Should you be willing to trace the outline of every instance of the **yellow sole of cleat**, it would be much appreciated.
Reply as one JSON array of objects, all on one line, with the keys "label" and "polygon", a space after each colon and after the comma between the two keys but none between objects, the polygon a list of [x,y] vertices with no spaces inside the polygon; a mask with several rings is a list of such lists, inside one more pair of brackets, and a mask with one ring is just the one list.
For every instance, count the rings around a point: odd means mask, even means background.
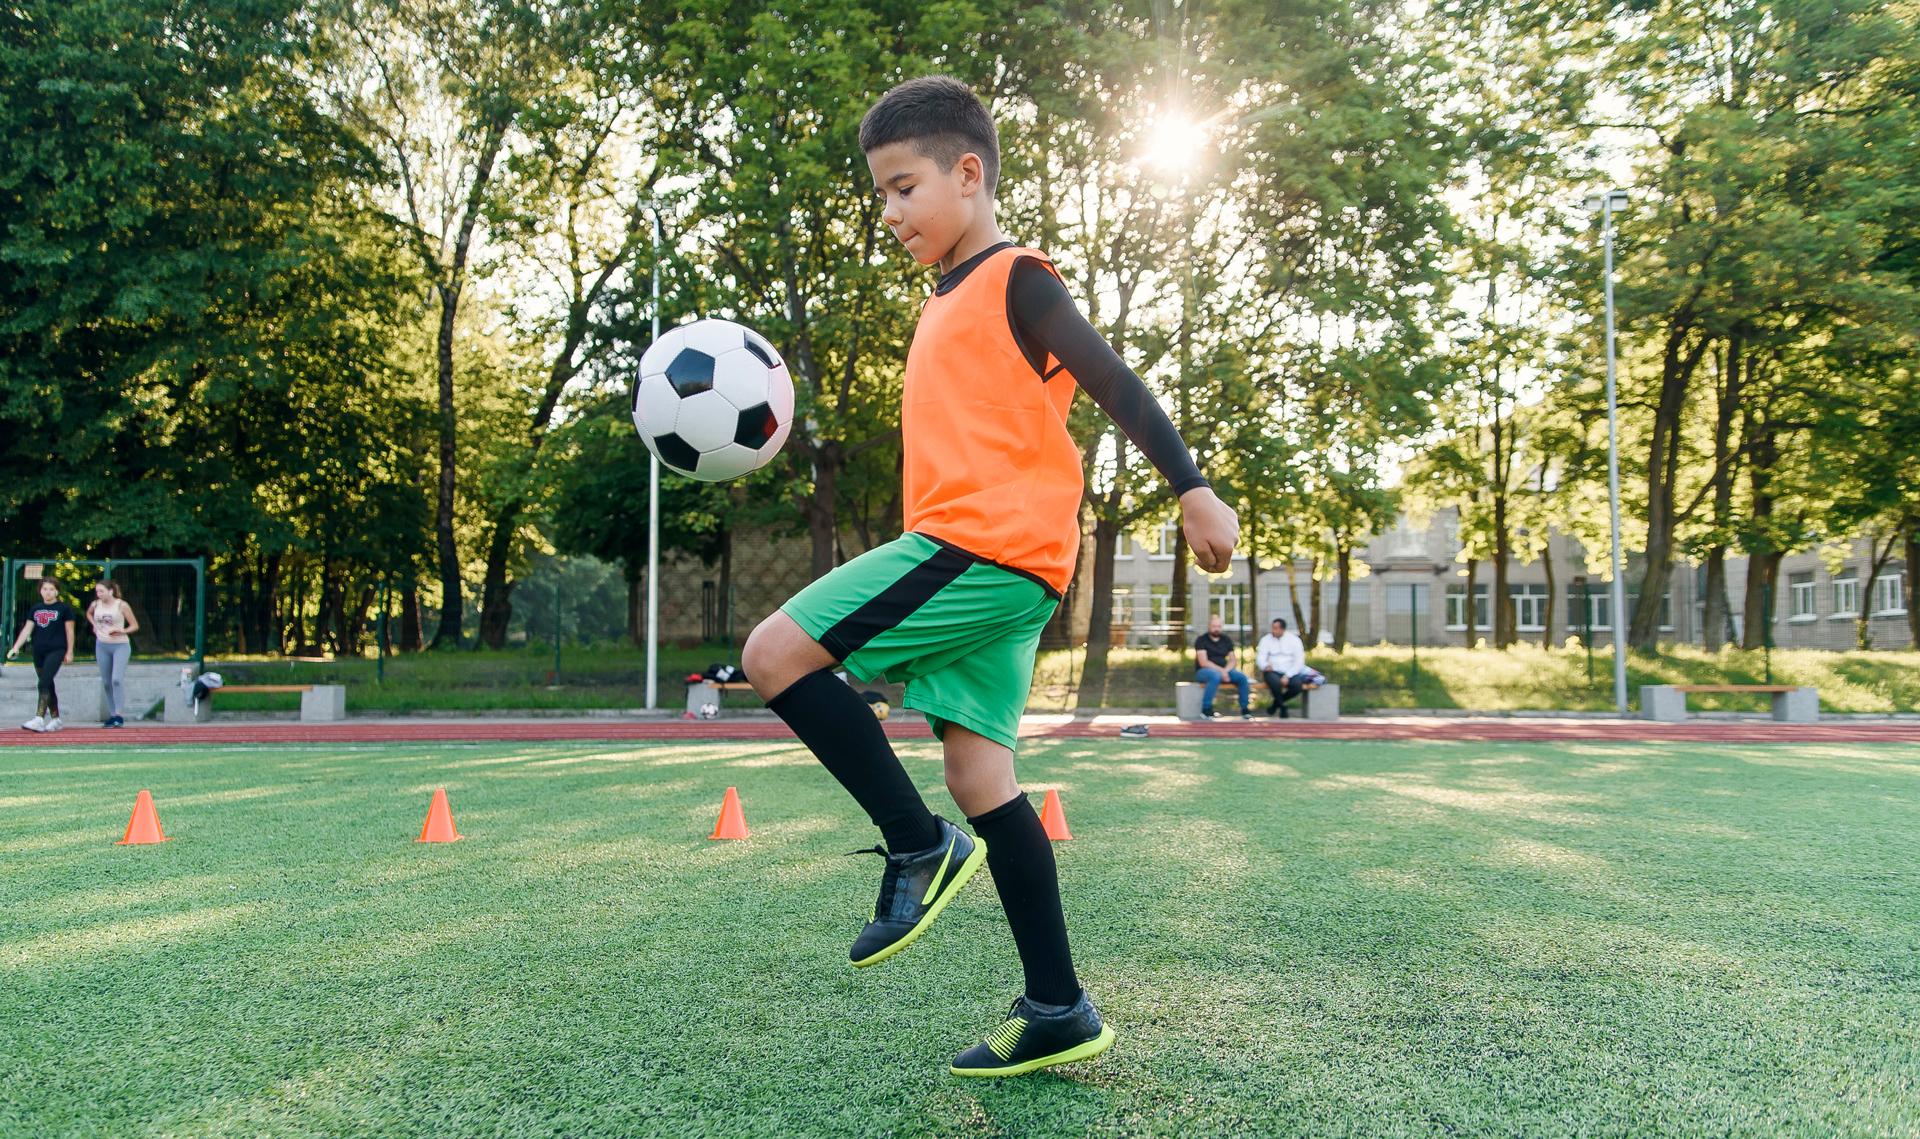
[{"label": "yellow sole of cleat", "polygon": [[1117,1037],[1111,1027],[1104,1024],[1101,1033],[1094,1039],[1070,1049],[1012,1066],[987,1069],[964,1069],[950,1066],[950,1074],[965,1077],[1010,1077],[1029,1073],[1042,1068],[1076,1062],[1093,1058],[1103,1053],[1111,1047]]},{"label": "yellow sole of cleat", "polygon": [[945,892],[937,898],[927,913],[904,937],[867,958],[850,962],[854,968],[864,968],[885,960],[913,944],[939,915],[947,905],[970,880],[985,861],[986,849],[984,841],[976,837],[974,851],[962,865],[957,876]]}]

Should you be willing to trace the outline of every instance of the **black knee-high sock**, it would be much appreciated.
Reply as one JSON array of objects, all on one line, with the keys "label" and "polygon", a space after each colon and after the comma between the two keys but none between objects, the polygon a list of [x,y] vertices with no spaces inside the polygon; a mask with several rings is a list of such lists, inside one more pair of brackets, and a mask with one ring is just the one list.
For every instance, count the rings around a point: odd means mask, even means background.
[{"label": "black knee-high sock", "polygon": [[938,842],[938,832],[932,815],[890,745],[875,715],[862,698],[828,669],[808,674],[768,702],[768,707],[781,717],[835,778],[854,796],[883,834],[887,849],[896,854],[924,850]]},{"label": "black knee-high sock", "polygon": [[1033,807],[1024,794],[984,814],[967,820],[986,845],[988,862],[1024,968],[1027,998],[1045,1004],[1070,1005],[1078,1000],[1081,989],[1073,965],[1059,892],[1056,866],[1051,844]]}]

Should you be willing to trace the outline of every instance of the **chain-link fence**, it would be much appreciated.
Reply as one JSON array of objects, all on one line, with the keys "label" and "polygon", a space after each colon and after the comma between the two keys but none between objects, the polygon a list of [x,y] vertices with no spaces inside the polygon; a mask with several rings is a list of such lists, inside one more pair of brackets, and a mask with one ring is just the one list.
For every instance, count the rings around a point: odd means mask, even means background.
[{"label": "chain-link fence", "polygon": [[76,656],[91,656],[94,640],[91,624],[84,617],[97,583],[106,578],[116,582],[139,627],[130,637],[135,658],[202,659],[204,647],[205,601],[204,559],[125,559],[117,560],[8,558],[5,563],[4,596],[0,596],[0,608],[12,615],[7,636],[16,634],[33,606],[40,602],[40,584],[49,577],[59,582],[59,597],[74,607],[80,619],[75,622]]}]

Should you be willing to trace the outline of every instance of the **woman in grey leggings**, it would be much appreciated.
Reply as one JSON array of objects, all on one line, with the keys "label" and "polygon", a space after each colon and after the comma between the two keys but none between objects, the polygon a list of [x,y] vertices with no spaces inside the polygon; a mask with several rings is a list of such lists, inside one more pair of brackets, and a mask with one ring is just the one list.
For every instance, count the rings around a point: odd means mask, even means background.
[{"label": "woman in grey leggings", "polygon": [[123,599],[117,583],[107,578],[96,585],[94,601],[89,605],[87,613],[96,638],[96,657],[108,704],[108,715],[103,727],[124,727],[124,680],[131,651],[130,634],[140,628],[129,606]]}]

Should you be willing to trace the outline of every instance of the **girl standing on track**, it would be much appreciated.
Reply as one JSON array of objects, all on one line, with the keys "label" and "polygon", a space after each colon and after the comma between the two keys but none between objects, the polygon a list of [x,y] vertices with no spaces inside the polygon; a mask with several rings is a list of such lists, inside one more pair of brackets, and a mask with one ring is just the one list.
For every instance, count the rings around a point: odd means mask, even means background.
[{"label": "girl standing on track", "polygon": [[70,605],[59,599],[59,584],[56,578],[42,578],[39,588],[41,602],[30,611],[8,655],[14,657],[31,635],[33,641],[35,669],[38,677],[39,701],[37,714],[21,727],[34,731],[57,731],[63,728],[59,715],[55,678],[62,664],[72,662],[76,613]]},{"label": "girl standing on track", "polygon": [[140,628],[129,606],[121,597],[120,587],[109,578],[96,584],[94,601],[88,606],[87,615],[92,624],[96,639],[96,657],[108,704],[108,715],[103,727],[124,727],[124,680],[130,656],[130,634]]}]

